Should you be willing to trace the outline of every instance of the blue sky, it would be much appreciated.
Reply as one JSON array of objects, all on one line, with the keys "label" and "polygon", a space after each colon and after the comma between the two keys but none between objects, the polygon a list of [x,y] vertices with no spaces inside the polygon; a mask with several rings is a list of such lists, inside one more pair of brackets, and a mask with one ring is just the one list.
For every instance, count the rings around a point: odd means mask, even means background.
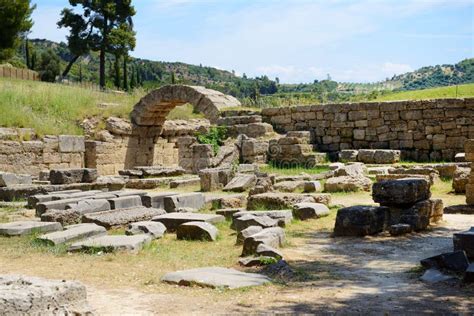
[{"label": "blue sky", "polygon": [[[137,32],[137,47],[131,55],[152,60],[175,61],[211,66],[253,76],[265,74],[272,78],[279,77],[281,82],[292,83],[311,82],[315,79],[325,79],[328,73],[334,80],[353,82],[373,82],[428,65],[455,63],[463,59],[474,57],[474,0],[325,0],[133,0],[138,14],[134,17],[135,28]],[[38,6],[33,15],[35,23],[31,37],[64,41],[67,31],[57,29],[56,25],[61,9],[69,5],[67,0],[32,0]]]}]

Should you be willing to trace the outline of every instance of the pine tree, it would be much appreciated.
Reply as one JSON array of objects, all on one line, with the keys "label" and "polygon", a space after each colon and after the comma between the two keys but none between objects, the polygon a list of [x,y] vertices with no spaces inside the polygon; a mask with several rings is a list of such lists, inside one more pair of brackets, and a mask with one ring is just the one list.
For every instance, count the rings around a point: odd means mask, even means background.
[{"label": "pine tree", "polygon": [[15,51],[21,44],[21,39],[25,33],[29,31],[33,25],[33,22],[31,18],[31,14],[36,7],[36,5],[31,5],[30,0],[0,0],[0,61],[6,60],[10,58],[14,55]]},{"label": "pine tree", "polygon": [[25,38],[25,56],[26,64],[28,69],[31,69],[30,51],[29,49],[30,47],[28,38]]},{"label": "pine tree", "polygon": [[[114,32],[124,24],[133,25],[132,18],[135,14],[135,10],[131,3],[131,0],[103,0],[99,1],[81,0],[68,0],[73,8],[64,8],[61,14],[61,19],[58,23],[58,27],[65,27],[70,28],[70,34],[68,37],[68,46],[74,56],[71,60],[70,64],[75,62],[79,56],[86,54],[90,50],[99,51],[99,83],[102,89],[106,86],[105,69],[106,53],[115,53],[114,41],[111,38]],[[135,32],[130,32],[134,47],[135,36]],[[82,12],[78,12],[78,5],[82,6]]]},{"label": "pine tree", "polygon": [[124,55],[123,58],[123,89],[126,91],[130,90],[129,89],[128,81],[128,77],[127,66],[128,56]]},{"label": "pine tree", "polygon": [[135,87],[136,89],[136,78],[135,67],[132,66],[131,71],[130,78],[131,76],[130,83],[130,88],[132,91]]},{"label": "pine tree", "polygon": [[120,89],[121,84],[120,83],[121,74],[120,73],[120,57],[117,53],[115,56],[114,63],[114,86],[118,89]]}]

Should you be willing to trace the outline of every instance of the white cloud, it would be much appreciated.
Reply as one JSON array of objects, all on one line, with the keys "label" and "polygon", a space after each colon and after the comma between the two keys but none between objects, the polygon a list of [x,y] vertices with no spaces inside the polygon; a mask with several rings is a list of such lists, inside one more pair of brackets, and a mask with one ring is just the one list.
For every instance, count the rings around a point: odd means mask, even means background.
[{"label": "white cloud", "polygon": [[326,74],[322,69],[314,66],[304,67],[297,67],[293,65],[284,66],[282,65],[271,65],[269,66],[260,66],[256,68],[255,73],[266,75],[271,78],[277,77],[283,82],[299,82],[308,81],[308,78],[319,79],[325,78]]}]

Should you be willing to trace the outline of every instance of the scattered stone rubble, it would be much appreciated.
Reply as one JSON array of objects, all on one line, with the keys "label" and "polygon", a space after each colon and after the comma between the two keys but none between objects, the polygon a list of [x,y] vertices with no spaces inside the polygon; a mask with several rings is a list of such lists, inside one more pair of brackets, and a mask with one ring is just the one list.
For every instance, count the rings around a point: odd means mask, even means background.
[{"label": "scattered stone rubble", "polygon": [[421,260],[420,262],[423,267],[427,269],[424,274],[419,278],[423,281],[429,283],[435,283],[449,281],[457,282],[459,280],[465,283],[474,283],[474,231],[474,227],[472,227],[467,231],[453,234],[453,244],[454,248],[452,252],[445,253]]}]

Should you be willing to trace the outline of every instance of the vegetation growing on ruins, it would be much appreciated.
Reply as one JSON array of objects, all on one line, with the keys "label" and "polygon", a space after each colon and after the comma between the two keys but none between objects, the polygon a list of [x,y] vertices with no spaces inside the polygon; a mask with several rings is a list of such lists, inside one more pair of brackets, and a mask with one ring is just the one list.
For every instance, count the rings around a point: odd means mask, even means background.
[{"label": "vegetation growing on ruins", "polygon": [[207,144],[211,145],[215,154],[219,151],[220,146],[222,146],[224,141],[227,137],[227,128],[224,126],[211,126],[208,133],[203,133],[197,132],[196,135],[197,141],[201,144]]}]

